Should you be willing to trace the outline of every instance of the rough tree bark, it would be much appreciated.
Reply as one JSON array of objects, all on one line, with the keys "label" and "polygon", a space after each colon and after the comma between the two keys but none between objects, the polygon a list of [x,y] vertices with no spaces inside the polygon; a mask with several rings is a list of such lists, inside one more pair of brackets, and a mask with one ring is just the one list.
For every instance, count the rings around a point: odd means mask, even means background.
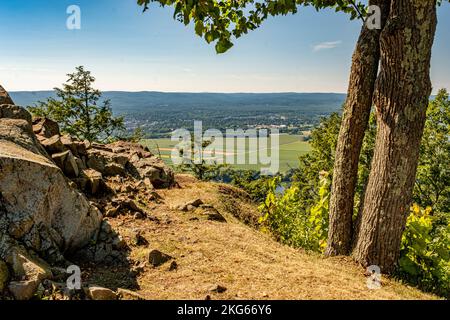
[{"label": "rough tree bark", "polygon": [[[361,149],[371,110],[374,89],[378,71],[380,55],[379,43],[381,30],[371,30],[363,25],[353,56],[349,84],[335,156],[334,170],[330,202],[328,242],[325,254],[329,256],[340,255],[349,255],[351,248],[355,187],[357,182],[358,164]],[[373,0],[368,4],[379,6],[382,14],[381,27],[383,28],[389,12],[389,6],[390,0]]]},{"label": "rough tree bark", "polygon": [[361,223],[355,239],[353,254],[355,260],[365,266],[378,265],[385,274],[394,270],[398,258],[401,239],[409,209],[418,161],[420,141],[422,137],[429,97],[431,93],[430,68],[431,51],[437,22],[435,0],[392,0],[389,18],[381,36],[381,66],[374,95],[378,126],[373,161],[361,213]]}]

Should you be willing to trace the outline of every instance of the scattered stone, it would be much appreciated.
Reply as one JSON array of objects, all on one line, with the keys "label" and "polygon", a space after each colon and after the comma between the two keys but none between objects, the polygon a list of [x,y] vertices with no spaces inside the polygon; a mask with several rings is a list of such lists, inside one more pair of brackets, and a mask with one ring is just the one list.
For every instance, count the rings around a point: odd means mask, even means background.
[{"label": "scattered stone", "polygon": [[139,231],[135,233],[132,240],[134,245],[139,246],[145,246],[149,244],[148,240],[143,237]]},{"label": "scattered stone", "polygon": [[92,300],[116,300],[117,296],[115,292],[109,289],[97,286],[92,285],[85,289],[85,292],[88,297]]},{"label": "scattered stone", "polygon": [[171,271],[177,270],[178,269],[178,265],[176,261],[172,261],[170,265],[168,270]]},{"label": "scattered stone", "polygon": [[196,199],[194,200],[193,200],[185,204],[187,206],[199,207],[199,206],[203,204],[203,201],[200,199]]},{"label": "scattered stone", "polygon": [[228,290],[227,289],[227,288],[223,286],[219,285],[216,285],[212,287],[209,290],[209,291],[217,293],[223,293]]},{"label": "scattered stone", "polygon": [[118,290],[117,288],[117,293],[120,299],[123,300],[145,300],[145,298],[137,293],[126,289],[119,288]]},{"label": "scattered stone", "polygon": [[149,254],[149,258],[148,259],[151,264],[155,267],[157,267],[173,259],[171,256],[161,252],[161,251],[154,249],[156,250],[152,250]]},{"label": "scattered stone", "polygon": [[134,214],[133,217],[135,220],[141,220],[145,219],[145,215],[139,212],[138,212]]},{"label": "scattered stone", "polygon": [[119,165],[123,167],[127,164],[129,160],[126,154],[116,154],[110,151],[110,149],[99,144],[94,143],[91,148],[87,151],[88,155],[87,166],[100,172],[103,174],[107,175],[107,166],[111,171],[111,164],[114,163]]},{"label": "scattered stone", "polygon": [[227,222],[227,221],[217,210],[213,208],[214,209],[209,209],[202,214],[207,215],[207,219],[211,221],[222,222]]}]

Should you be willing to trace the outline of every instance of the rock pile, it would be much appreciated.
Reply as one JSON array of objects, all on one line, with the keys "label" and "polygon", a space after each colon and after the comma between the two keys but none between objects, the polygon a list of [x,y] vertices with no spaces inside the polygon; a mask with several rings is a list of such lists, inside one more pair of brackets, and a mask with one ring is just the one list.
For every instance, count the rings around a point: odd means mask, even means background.
[{"label": "rock pile", "polygon": [[[0,106],[0,259],[6,263],[11,271],[7,278],[11,280],[8,286],[9,291],[17,299],[29,299],[42,281],[52,275],[48,263],[63,263],[65,254],[76,250],[87,244],[98,231],[102,217],[100,211],[88,201],[84,195],[72,187],[70,182],[51,159],[33,133],[30,113],[22,108],[9,104]],[[5,271],[0,277],[5,279]]]},{"label": "rock pile", "polygon": [[104,191],[105,180],[111,177],[117,177],[130,178],[151,188],[166,188],[174,185],[174,174],[161,160],[155,157],[147,148],[135,143],[120,141],[107,145],[80,141],[67,135],[61,135],[58,124],[46,118],[34,118],[33,123],[33,130],[40,142],[56,165],[82,190],[92,195]]},{"label": "rock pile", "polygon": [[[149,201],[161,201],[154,189],[171,187],[174,183],[174,173],[145,148],[137,144],[122,141],[105,145],[78,140],[61,133],[56,122],[43,118],[33,118],[26,110],[15,105],[5,90],[0,85],[0,295],[17,299],[29,299],[41,292],[54,292],[58,286],[55,279],[58,270],[69,265],[67,258],[81,255],[91,262],[116,262],[124,259],[127,248],[126,244],[102,216],[132,215],[136,219],[152,218],[145,210]],[[107,291],[95,288],[87,291],[86,296],[94,300]]]}]

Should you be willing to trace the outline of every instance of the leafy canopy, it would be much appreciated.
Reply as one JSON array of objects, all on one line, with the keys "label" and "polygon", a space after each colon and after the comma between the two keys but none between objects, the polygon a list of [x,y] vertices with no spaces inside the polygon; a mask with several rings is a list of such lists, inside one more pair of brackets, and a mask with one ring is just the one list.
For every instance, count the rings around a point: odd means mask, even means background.
[{"label": "leafy canopy", "polygon": [[216,41],[215,49],[217,53],[224,53],[233,46],[232,39],[236,39],[247,33],[260,27],[264,20],[271,16],[295,14],[300,6],[312,6],[317,10],[325,8],[334,8],[336,12],[341,11],[349,14],[351,19],[359,18],[362,19],[367,15],[367,6],[363,3],[366,1],[336,0],[231,0],[226,1],[208,0],[137,0],[138,4],[144,7],[144,11],[148,10],[151,3],[157,2],[162,6],[174,6],[174,18],[186,25],[192,22],[195,26],[195,30],[196,34],[205,39],[208,44]]},{"label": "leafy canopy", "polygon": [[102,93],[98,90],[93,88],[94,78],[89,71],[85,70],[83,66],[79,66],[74,73],[67,75],[68,79],[62,88],[55,88],[57,99],[51,98],[44,102],[40,102],[36,105],[29,108],[30,112],[36,116],[46,117],[58,122],[63,132],[67,133],[81,140],[96,141],[101,141],[110,140],[114,134],[125,130],[122,117],[113,117],[109,99],[101,101]]}]

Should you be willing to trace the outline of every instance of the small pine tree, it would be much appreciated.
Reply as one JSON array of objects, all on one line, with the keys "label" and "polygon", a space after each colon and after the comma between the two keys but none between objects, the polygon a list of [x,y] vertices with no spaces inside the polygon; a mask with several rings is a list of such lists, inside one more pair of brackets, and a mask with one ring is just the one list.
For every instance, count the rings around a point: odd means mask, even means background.
[{"label": "small pine tree", "polygon": [[62,131],[71,135],[81,140],[96,141],[106,141],[114,139],[114,135],[125,129],[124,124],[123,117],[113,117],[110,100],[106,100],[100,101],[102,94],[99,90],[93,88],[93,84],[95,80],[90,71],[85,70],[83,66],[79,66],[74,73],[67,75],[68,79],[61,89],[55,88],[57,99],[51,98],[44,102],[38,102],[38,104],[28,108],[33,115],[49,118],[59,123]]}]

